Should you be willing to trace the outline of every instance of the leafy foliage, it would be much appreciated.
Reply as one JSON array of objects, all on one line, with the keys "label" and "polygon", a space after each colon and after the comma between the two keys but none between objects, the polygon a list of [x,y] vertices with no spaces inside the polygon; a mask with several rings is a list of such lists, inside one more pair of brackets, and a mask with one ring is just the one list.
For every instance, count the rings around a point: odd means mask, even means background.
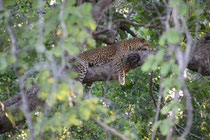
[{"label": "leafy foliage", "polygon": [[[186,126],[185,98],[182,98],[177,102],[172,101],[174,90],[179,90],[181,87],[178,77],[180,70],[173,57],[167,61],[163,60],[164,51],[169,51],[174,57],[176,53],[167,48],[167,43],[180,44],[184,51],[186,47],[183,31],[172,28],[162,34],[155,29],[149,29],[145,27],[131,27],[131,30],[139,36],[146,38],[150,41],[152,48],[158,48],[159,52],[155,56],[150,56],[142,68],[138,68],[127,73],[126,78],[126,85],[120,86],[118,81],[102,82],[95,82],[92,90],[93,98],[87,99],[82,98],[83,89],[81,84],[74,80],[76,74],[70,71],[64,74],[60,72],[64,68],[63,64],[69,61],[64,57],[66,52],[72,56],[83,50],[83,45],[85,41],[88,49],[101,45],[101,42],[95,42],[89,32],[89,30],[95,30],[97,25],[93,19],[91,13],[92,6],[89,2],[76,7],[75,0],[69,0],[64,4],[59,0],[52,8],[45,1],[31,0],[24,0],[12,1],[4,0],[4,5],[5,9],[0,9],[0,94],[0,100],[3,101],[19,92],[17,71],[25,77],[25,87],[28,88],[37,82],[41,89],[38,96],[47,103],[44,107],[40,107],[35,111],[31,113],[33,120],[36,137],[46,139],[109,139],[119,139],[110,133],[104,130],[89,118],[93,115],[96,116],[131,139],[149,139],[154,128],[158,130],[156,135],[157,139],[163,139],[167,134],[170,127],[174,124],[178,124],[181,128]],[[210,92],[209,79],[186,69],[186,82],[192,97],[194,118],[193,125],[191,132],[202,138],[206,139],[210,136],[208,122],[210,121],[208,116],[209,108],[209,94]],[[196,17],[199,12],[199,30],[198,37],[202,37],[204,31],[209,30],[208,20],[209,18],[207,1],[200,1],[200,8],[196,9],[196,1],[171,0],[170,7],[175,7],[178,3],[178,14],[182,15],[186,18],[189,29],[192,33],[196,28]],[[124,18],[130,5],[133,6],[143,3],[144,7],[139,6],[135,9],[135,13],[129,18],[138,23],[146,24],[152,19],[156,19],[159,15],[154,9],[149,13],[144,9],[157,8],[161,14],[164,14],[164,1],[157,2],[128,0],[124,2],[119,1],[119,7],[111,9],[113,13],[113,19],[118,18]],[[154,120],[156,109],[152,99],[149,87],[151,70],[155,71],[153,78],[153,85],[152,90],[156,99],[158,99],[159,89],[163,86],[163,105],[160,116],[160,120],[154,124]],[[29,134],[26,123],[17,130],[6,133],[0,136],[1,139],[21,139],[28,138]],[[11,53],[11,39],[7,29],[8,22],[13,29],[16,39],[18,48],[18,54],[16,59]],[[121,31],[116,31],[118,41],[131,36]],[[173,110],[177,117],[172,119],[166,116]],[[153,24],[160,24],[159,20],[154,20]],[[189,135],[186,139],[194,139],[193,135]],[[183,131],[180,127],[177,132]],[[105,16],[109,17],[109,12]],[[77,103],[77,107],[72,105]],[[183,95],[180,91],[180,96]]]}]

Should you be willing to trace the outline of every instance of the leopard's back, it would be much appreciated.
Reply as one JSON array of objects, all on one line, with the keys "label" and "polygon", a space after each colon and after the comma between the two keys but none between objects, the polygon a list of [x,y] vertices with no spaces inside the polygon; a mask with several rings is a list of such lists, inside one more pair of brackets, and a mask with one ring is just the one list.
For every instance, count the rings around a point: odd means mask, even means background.
[{"label": "leopard's back", "polygon": [[96,48],[89,50],[85,51],[78,56],[81,61],[82,61],[89,66],[99,65],[105,63],[109,62],[113,60],[117,50],[116,49],[116,45],[109,45],[107,46]]},{"label": "leopard's back", "polygon": [[149,45],[148,41],[142,38],[136,38],[138,37],[130,39],[119,41],[119,42],[112,45],[105,46],[92,49],[82,52],[78,57],[80,61],[83,61],[83,63],[93,66],[95,65],[99,65],[104,63],[112,61],[115,59],[122,59],[123,57],[128,51],[141,49],[141,48],[145,46],[149,47]]}]

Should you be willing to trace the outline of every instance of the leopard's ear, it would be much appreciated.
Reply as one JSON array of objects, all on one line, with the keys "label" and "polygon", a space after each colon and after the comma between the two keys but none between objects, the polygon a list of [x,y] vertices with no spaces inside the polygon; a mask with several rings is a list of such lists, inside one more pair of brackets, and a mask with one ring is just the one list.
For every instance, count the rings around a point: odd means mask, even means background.
[{"label": "leopard's ear", "polygon": [[140,42],[143,43],[146,41],[144,38],[140,38]]},{"label": "leopard's ear", "polygon": [[148,51],[149,50],[149,46],[144,46],[139,49],[141,50]]}]

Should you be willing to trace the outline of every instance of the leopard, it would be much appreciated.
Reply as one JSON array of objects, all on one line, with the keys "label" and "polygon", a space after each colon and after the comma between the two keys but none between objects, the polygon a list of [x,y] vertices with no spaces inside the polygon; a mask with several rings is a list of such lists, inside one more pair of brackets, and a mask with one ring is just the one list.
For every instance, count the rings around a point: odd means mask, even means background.
[{"label": "leopard", "polygon": [[[76,66],[78,71],[78,75],[77,80],[82,83],[85,77],[88,70],[88,68],[95,66],[99,66],[109,62],[113,62],[114,66],[116,69],[118,73],[118,78],[121,85],[125,85],[125,69],[123,65],[123,58],[126,53],[130,51],[137,50],[149,50],[150,46],[149,42],[145,39],[143,38],[135,37],[128,39],[122,40],[114,44],[95,48],[85,51],[82,52],[78,55],[70,60],[70,64],[71,63],[75,61],[78,62]],[[86,93],[90,94],[90,91],[92,83],[87,83],[85,87],[85,89]]]}]

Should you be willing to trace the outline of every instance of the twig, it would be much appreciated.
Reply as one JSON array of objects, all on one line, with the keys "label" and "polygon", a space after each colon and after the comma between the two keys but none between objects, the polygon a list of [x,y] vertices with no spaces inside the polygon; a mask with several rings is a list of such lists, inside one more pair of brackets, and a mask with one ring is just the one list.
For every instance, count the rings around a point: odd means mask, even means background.
[{"label": "twig", "polygon": [[187,39],[187,43],[186,50],[184,56],[184,61],[185,59],[184,64],[184,66],[187,67],[188,63],[189,63],[191,50],[193,50],[195,46],[192,46],[193,42],[192,36],[191,36],[187,26],[186,21],[182,15],[181,18],[181,19],[184,31],[186,35]]},{"label": "twig", "polygon": [[184,80],[185,79],[184,76],[184,71],[186,68],[188,64],[190,59],[190,55],[192,47],[193,41],[192,37],[189,32],[188,28],[186,24],[186,22],[183,16],[181,16],[182,25],[187,38],[187,45],[186,50],[184,54],[185,55],[181,57],[183,58],[182,60],[178,59],[179,64],[182,64],[181,71],[179,79],[182,85],[182,89],[184,93],[186,100],[187,119],[187,123],[183,133],[182,132],[181,138],[183,138],[184,139],[190,131],[192,125],[193,119],[193,115],[192,110],[193,110],[190,94]]},{"label": "twig", "polygon": [[126,31],[132,35],[133,37],[137,37],[137,35],[131,30],[123,24],[119,26],[121,27],[120,28]]},{"label": "twig", "polygon": [[198,0],[197,1],[196,7],[197,5],[196,10],[196,23],[195,34],[195,38],[197,38],[197,35],[199,27],[199,21],[200,11],[199,13],[200,6],[199,8],[200,4],[200,1]]},{"label": "twig", "polygon": [[[160,109],[161,100],[162,92],[163,88],[162,90],[162,85],[160,85],[159,95],[158,99],[158,103],[156,112],[154,124],[158,121]],[[169,6],[167,6],[166,11],[166,21],[164,22],[166,30],[167,28],[167,31],[170,27],[169,24],[169,20],[171,9]],[[151,138],[151,140],[154,140],[156,132],[156,128],[155,130],[153,130]],[[161,82],[162,84],[162,81]]]},{"label": "twig", "polygon": [[115,0],[100,0],[93,8],[91,12],[92,15],[95,21],[99,22],[101,18],[105,11],[105,9]]},{"label": "twig", "polygon": [[95,31],[92,33],[94,37],[95,36],[96,36],[104,33],[109,31],[108,27],[107,29],[104,29],[100,31]]},{"label": "twig", "polygon": [[[152,0],[152,5],[156,11],[156,13],[157,13],[160,18],[161,16],[160,11],[159,10],[155,4],[154,5],[154,0]],[[161,5],[163,5],[162,3]]]},{"label": "twig", "polygon": [[155,25],[146,24],[142,24],[134,23],[132,21],[125,19],[119,19],[115,22],[118,23],[122,23],[129,24],[133,26],[142,27],[153,28],[157,29],[161,29],[163,28]]},{"label": "twig", "polygon": [[[189,135],[190,135],[198,139],[202,140],[204,139],[200,137],[190,132],[189,131]],[[176,126],[177,126],[181,129],[183,130],[185,129],[181,126],[177,124],[176,123],[175,127],[177,130]],[[178,131],[178,132],[180,135],[182,134]]]},{"label": "twig", "polygon": [[[48,96],[47,100],[52,100],[53,97],[52,94],[56,87],[58,80],[58,79],[60,76],[66,65],[65,60],[65,53],[62,54],[61,62],[61,66],[58,68],[55,63],[52,63],[52,69],[53,73],[54,81],[50,90]],[[66,3],[66,0],[63,0],[62,3],[62,5],[60,9],[60,19],[61,23],[62,33],[60,40],[60,44],[61,44],[60,48],[62,48],[62,45],[65,37],[67,33],[66,32],[66,27],[63,16],[64,12],[64,8]],[[44,111],[42,119],[42,122],[39,130],[40,134],[39,133],[39,138],[42,139],[42,136],[43,134],[41,130],[42,130],[44,122],[46,119],[46,115],[50,110],[50,108],[47,103],[46,103],[44,107]],[[52,57],[51,59],[53,59]],[[47,56],[47,53],[46,54]]]},{"label": "twig", "polygon": [[83,0],[77,0],[77,4],[75,5],[80,6],[83,2]]},{"label": "twig", "polygon": [[51,8],[51,6],[48,1],[49,0],[45,0],[48,7]]},{"label": "twig", "polygon": [[[30,112],[28,105],[28,100],[25,94],[25,88],[24,79],[23,75],[19,72],[17,68],[16,69],[16,74],[18,78],[18,83],[20,90],[21,95],[23,103],[23,110],[25,114],[26,119],[28,127],[29,127],[30,134],[30,138],[31,140],[35,140],[34,131],[33,125],[31,117]],[[15,35],[9,23],[9,21],[6,26],[7,26],[7,29],[11,40],[12,54],[16,59],[15,63],[18,64],[19,64],[18,60],[18,56],[17,43]],[[3,2],[0,2],[1,3],[3,4]]]},{"label": "twig", "polygon": [[173,133],[173,126],[170,126],[169,131],[168,129],[168,133],[166,137],[166,140],[171,140],[171,137]]},{"label": "twig", "polygon": [[69,128],[72,138],[75,139],[74,135],[72,131],[71,127]]},{"label": "twig", "polygon": [[151,71],[150,81],[149,85],[150,93],[151,96],[155,107],[157,108],[156,100],[153,94],[153,88],[152,90],[153,81],[152,80],[154,75],[154,71]]},{"label": "twig", "polygon": [[183,140],[190,131],[192,125],[193,119],[193,115],[192,111],[193,109],[191,99],[190,94],[188,90],[187,86],[186,86],[184,81],[180,82],[182,83],[182,89],[184,92],[185,97],[186,99],[186,103],[187,117],[187,121],[186,126],[183,133],[182,132],[181,138],[183,138]]},{"label": "twig", "polygon": [[11,123],[13,128],[17,128],[16,125],[16,123],[10,119],[8,114],[5,110],[5,106],[0,100],[0,104],[1,108],[0,110],[2,110],[2,111]]},{"label": "twig", "polygon": [[105,35],[99,34],[101,35],[94,36],[94,39],[99,40],[107,44],[108,45],[114,44],[115,39],[114,41],[114,39],[109,37]]},{"label": "twig", "polygon": [[126,19],[129,19],[132,14],[133,14],[135,9],[139,6],[142,6],[145,10],[145,6],[142,4],[138,4],[133,7],[132,8],[132,9],[128,14],[126,17]]},{"label": "twig", "polygon": [[[177,7],[178,6],[174,6],[172,10],[172,11],[171,15],[173,20],[172,20],[174,23],[175,28],[178,32],[180,30],[180,26],[178,18]],[[166,137],[166,140],[171,140],[171,139],[173,132],[174,128],[174,124],[173,124],[168,127],[170,127],[168,133]],[[175,96],[173,98],[173,102],[178,103],[179,95],[180,90],[179,89],[174,91]],[[176,116],[174,108],[172,108],[171,114],[169,114],[171,119],[174,120],[176,119]],[[175,45],[174,44],[170,44],[169,42],[169,46],[171,50],[174,50],[175,49]],[[169,24],[168,21],[167,24]],[[179,59],[182,60],[184,59]]]},{"label": "twig", "polygon": [[[160,87],[158,99],[158,102],[156,112],[154,124],[158,121],[160,110],[161,101],[163,89],[161,85]],[[155,130],[153,130],[151,138],[151,140],[154,140],[156,132],[156,128]]]},{"label": "twig", "polygon": [[90,118],[98,124],[103,128],[108,131],[109,131],[114,135],[118,137],[123,140],[129,140],[126,136],[120,133],[113,128],[109,126],[100,120],[92,116]]}]

